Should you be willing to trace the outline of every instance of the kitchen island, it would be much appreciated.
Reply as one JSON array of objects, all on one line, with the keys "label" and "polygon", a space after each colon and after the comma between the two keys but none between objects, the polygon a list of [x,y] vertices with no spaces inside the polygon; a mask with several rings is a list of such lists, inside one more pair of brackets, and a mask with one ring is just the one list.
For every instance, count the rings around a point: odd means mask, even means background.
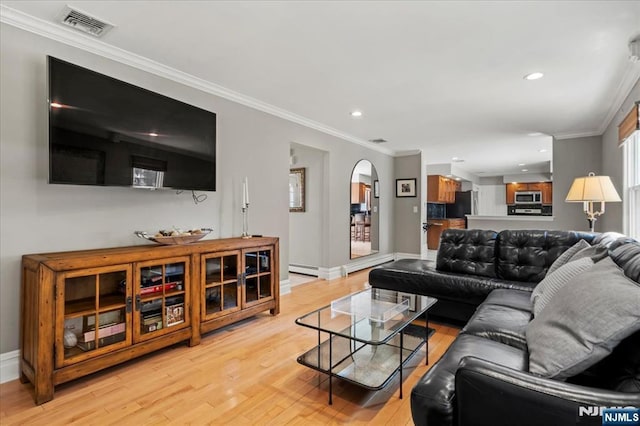
[{"label": "kitchen island", "polygon": [[505,230],[530,229],[548,229],[546,230],[556,229],[553,216],[510,215],[489,216],[481,215],[466,215],[467,219],[467,229],[479,229],[500,231]]}]

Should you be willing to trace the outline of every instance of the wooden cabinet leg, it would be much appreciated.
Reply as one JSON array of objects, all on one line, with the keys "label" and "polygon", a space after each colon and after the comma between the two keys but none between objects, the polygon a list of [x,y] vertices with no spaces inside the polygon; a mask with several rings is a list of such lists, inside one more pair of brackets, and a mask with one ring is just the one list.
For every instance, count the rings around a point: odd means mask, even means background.
[{"label": "wooden cabinet leg", "polygon": [[54,389],[53,382],[49,380],[36,379],[36,383],[34,384],[35,392],[34,398],[36,405],[40,405],[49,401],[53,400]]}]

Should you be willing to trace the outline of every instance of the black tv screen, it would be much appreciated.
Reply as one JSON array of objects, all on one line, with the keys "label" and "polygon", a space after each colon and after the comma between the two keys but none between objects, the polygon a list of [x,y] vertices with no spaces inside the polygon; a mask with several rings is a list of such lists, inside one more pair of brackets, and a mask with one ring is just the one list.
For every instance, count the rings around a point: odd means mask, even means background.
[{"label": "black tv screen", "polygon": [[216,191],[216,114],[52,57],[48,57],[49,95],[49,183],[112,186],[126,186],[140,188]]}]

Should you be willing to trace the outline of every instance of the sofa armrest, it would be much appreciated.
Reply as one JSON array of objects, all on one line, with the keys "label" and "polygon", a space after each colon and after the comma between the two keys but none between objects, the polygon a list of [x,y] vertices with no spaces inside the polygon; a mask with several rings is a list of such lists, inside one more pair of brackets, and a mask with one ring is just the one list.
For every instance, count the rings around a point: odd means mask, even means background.
[{"label": "sofa armrest", "polygon": [[493,426],[508,425],[602,425],[602,420],[599,407],[640,407],[640,394],[624,393],[586,387],[534,376],[526,372],[518,371],[473,357],[466,357],[461,360],[455,379],[456,399],[456,416],[459,425],[489,425]]}]

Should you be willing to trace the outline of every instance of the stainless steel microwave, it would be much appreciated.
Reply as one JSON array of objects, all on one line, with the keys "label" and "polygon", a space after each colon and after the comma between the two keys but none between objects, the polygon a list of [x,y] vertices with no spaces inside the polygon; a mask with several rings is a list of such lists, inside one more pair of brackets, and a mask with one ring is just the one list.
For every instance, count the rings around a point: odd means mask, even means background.
[{"label": "stainless steel microwave", "polygon": [[515,204],[542,204],[542,191],[516,191],[514,200]]}]

